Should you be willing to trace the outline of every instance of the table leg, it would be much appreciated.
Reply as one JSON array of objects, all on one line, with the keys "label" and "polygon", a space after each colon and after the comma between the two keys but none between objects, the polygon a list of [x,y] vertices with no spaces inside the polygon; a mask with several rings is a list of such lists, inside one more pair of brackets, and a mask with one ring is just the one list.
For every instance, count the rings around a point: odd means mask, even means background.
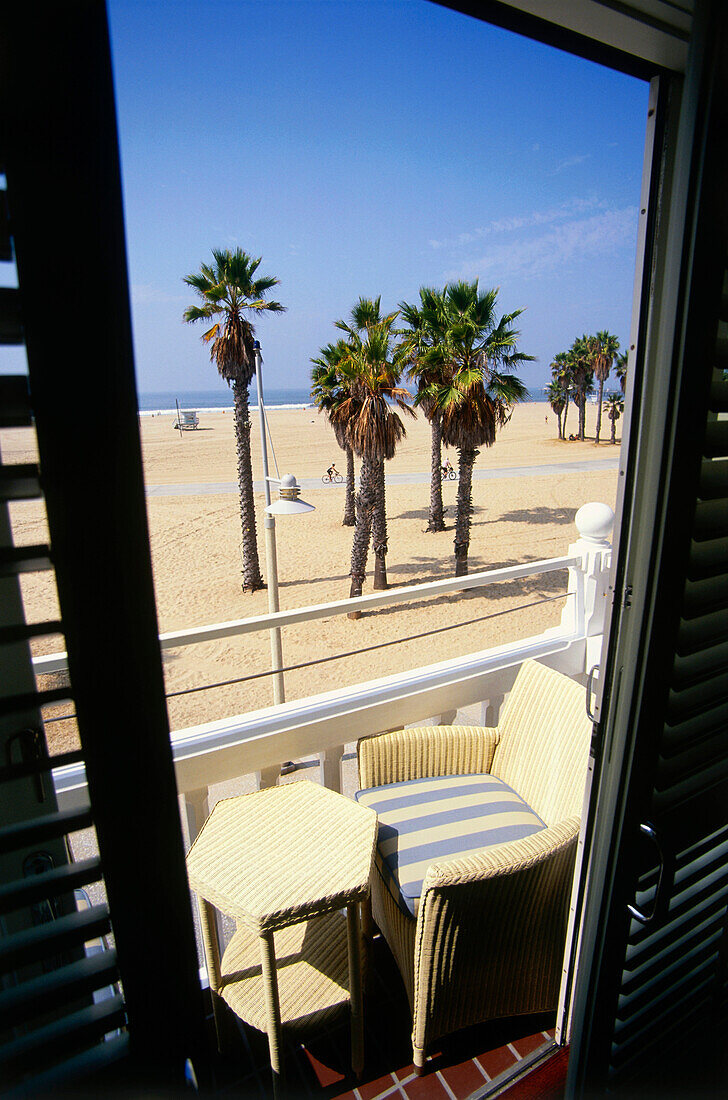
[{"label": "table leg", "polygon": [[361,967],[361,939],[358,903],[349,903],[347,907],[347,931],[350,1004],[351,1014],[351,1052],[352,1068],[357,1078],[361,1076],[364,1066],[363,1026],[363,1005]]},{"label": "table leg", "polygon": [[272,932],[263,932],[260,936],[262,974],[263,978],[266,1007],[267,1029],[271,1066],[274,1076],[274,1087],[281,1075],[281,1019],[274,945],[274,936]]},{"label": "table leg", "polygon": [[198,894],[198,905],[201,929],[208,975],[209,984],[219,1050],[222,1052],[225,1046],[224,1017],[225,1008],[220,1003],[219,991],[221,984],[220,948],[217,924],[217,917],[214,907]]}]

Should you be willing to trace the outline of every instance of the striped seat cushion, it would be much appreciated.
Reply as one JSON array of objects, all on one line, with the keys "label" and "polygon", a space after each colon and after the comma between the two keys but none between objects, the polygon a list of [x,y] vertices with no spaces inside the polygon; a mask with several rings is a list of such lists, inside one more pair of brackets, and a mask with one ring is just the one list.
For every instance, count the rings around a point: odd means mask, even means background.
[{"label": "striped seat cushion", "polygon": [[487,774],[449,776],[411,780],[359,791],[356,800],[376,810],[379,822],[376,864],[391,895],[404,911],[416,917],[426,869],[432,862],[470,855],[487,847],[526,837],[546,827],[541,819],[512,788],[495,777]]}]

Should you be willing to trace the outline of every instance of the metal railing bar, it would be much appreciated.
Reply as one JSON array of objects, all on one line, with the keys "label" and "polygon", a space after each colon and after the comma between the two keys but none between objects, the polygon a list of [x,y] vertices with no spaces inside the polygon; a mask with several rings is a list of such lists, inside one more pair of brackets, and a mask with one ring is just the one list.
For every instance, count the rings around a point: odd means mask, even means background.
[{"label": "metal railing bar", "polygon": [[[580,557],[564,557],[538,560],[504,568],[377,592],[368,595],[283,611],[179,631],[159,634],[160,647],[164,650],[279,627],[400,603],[482,587],[495,583],[563,570],[581,564]],[[59,671],[66,668],[67,654],[61,652],[33,658],[35,672],[41,674]]]},{"label": "metal railing bar", "polygon": [[197,692],[254,680],[281,673],[286,673],[307,668],[325,663],[374,651],[398,644],[428,637],[461,627],[476,624],[518,611],[528,609],[574,595],[574,593],[566,592],[557,595],[476,618],[428,630],[414,635],[387,640],[354,650],[342,652],[276,669],[270,669],[240,677],[166,693],[166,698],[173,698]]}]

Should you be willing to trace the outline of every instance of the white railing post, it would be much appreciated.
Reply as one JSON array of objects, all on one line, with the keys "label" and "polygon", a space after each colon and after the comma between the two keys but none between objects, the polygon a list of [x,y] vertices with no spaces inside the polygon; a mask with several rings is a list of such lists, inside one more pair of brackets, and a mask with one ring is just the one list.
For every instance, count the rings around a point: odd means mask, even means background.
[{"label": "white railing post", "polygon": [[184,805],[189,844],[193,843],[210,813],[208,788],[206,787],[196,790],[184,792]]},{"label": "white railing post", "polygon": [[341,794],[341,765],[344,749],[344,744],[328,748],[319,754],[319,760],[322,785]]},{"label": "white railing post", "polygon": [[493,693],[481,704],[481,724],[490,727],[497,727],[500,717],[500,711],[506,695],[502,693]]},{"label": "white railing post", "polygon": [[568,555],[579,559],[579,564],[569,568],[568,590],[569,596],[561,620],[562,628],[572,630],[586,639],[585,664],[581,672],[586,674],[599,660],[606,613],[611,561],[611,545],[609,538],[614,519],[614,513],[608,505],[596,502],[583,505],[577,512],[575,522],[580,536],[578,541],[569,546]]},{"label": "white railing post", "polygon": [[280,765],[276,765],[267,767],[255,772],[255,779],[256,789],[259,790],[276,786],[281,773],[280,769]]}]

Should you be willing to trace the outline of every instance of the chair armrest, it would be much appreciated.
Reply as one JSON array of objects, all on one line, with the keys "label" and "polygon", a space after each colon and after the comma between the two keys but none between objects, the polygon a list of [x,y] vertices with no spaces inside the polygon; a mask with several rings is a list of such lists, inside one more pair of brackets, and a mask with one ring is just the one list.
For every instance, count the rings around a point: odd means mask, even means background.
[{"label": "chair armrest", "polygon": [[407,780],[461,774],[489,773],[498,739],[496,728],[472,726],[431,726],[403,730],[376,735],[359,740],[357,748],[360,788],[364,789]]},{"label": "chair armrest", "polygon": [[426,873],[416,927],[414,950],[414,1045],[420,1047],[449,1030],[490,1018],[551,1010],[556,1007],[580,819],[570,818],[527,838],[491,848],[470,857],[432,864]]},{"label": "chair armrest", "polygon": [[423,882],[422,905],[428,890],[448,888],[483,882],[496,877],[517,875],[549,859],[557,857],[562,850],[575,842],[579,832],[580,818],[572,817],[522,839],[490,847],[467,857],[432,863],[428,868]]}]

